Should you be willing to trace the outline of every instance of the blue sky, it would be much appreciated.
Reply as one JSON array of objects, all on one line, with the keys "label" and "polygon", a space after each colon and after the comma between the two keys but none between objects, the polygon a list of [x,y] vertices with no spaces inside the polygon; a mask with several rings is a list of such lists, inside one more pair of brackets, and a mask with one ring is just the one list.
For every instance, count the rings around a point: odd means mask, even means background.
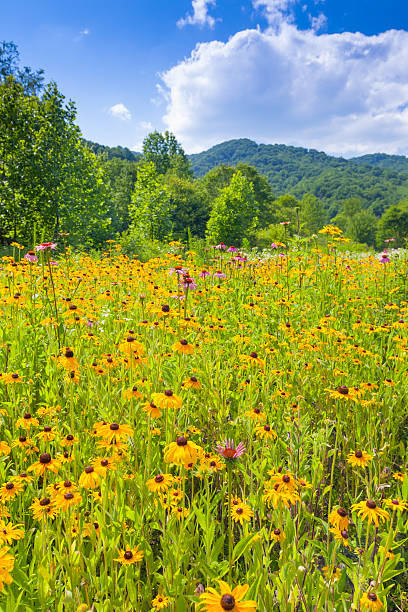
[{"label": "blue sky", "polygon": [[144,136],[153,129],[173,131],[188,152],[196,152],[229,138],[249,137],[259,142],[290,144],[320,149],[336,155],[349,156],[378,151],[408,155],[408,3],[404,0],[203,0],[118,0],[114,3],[101,0],[22,1],[2,5],[1,39],[14,41],[20,49],[22,62],[35,68],[44,68],[47,80],[55,80],[64,94],[77,103],[78,122],[86,138],[112,146],[118,144],[139,150]]}]

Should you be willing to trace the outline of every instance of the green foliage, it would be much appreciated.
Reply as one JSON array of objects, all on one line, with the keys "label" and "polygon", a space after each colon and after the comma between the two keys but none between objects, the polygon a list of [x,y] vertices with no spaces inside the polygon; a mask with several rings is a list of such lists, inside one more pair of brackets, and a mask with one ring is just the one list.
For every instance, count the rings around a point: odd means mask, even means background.
[{"label": "green foliage", "polygon": [[203,188],[201,181],[192,181],[186,178],[177,176],[173,174],[168,174],[165,179],[165,182],[169,195],[173,210],[172,219],[174,237],[181,240],[187,240],[189,229],[193,235],[200,237],[204,237],[207,222],[209,218],[210,210],[207,193]]},{"label": "green foliage", "polygon": [[223,188],[213,204],[209,220],[207,226],[207,238],[210,243],[215,244],[222,242],[231,245],[237,246],[242,244],[242,240],[246,237],[249,232],[255,228],[257,220],[256,216],[259,209],[258,204],[255,199],[254,189],[251,182],[243,175],[241,171],[237,171],[233,176],[229,185]]},{"label": "green foliage", "polygon": [[401,155],[391,155],[379,153],[369,154],[351,159],[353,163],[366,165],[379,167],[379,168],[408,173],[408,157]]},{"label": "green foliage", "polygon": [[174,172],[177,176],[191,176],[190,162],[183,149],[173,134],[167,131],[163,134],[156,131],[147,136],[143,142],[143,155],[146,161],[153,163],[158,174],[164,174],[170,171]]},{"label": "green foliage", "polygon": [[109,213],[112,231],[116,233],[121,233],[127,230],[130,224],[130,218],[129,209],[131,205],[131,200],[137,178],[137,163],[114,157],[103,163],[104,170],[110,185],[110,196],[108,201]]},{"label": "green foliage", "polygon": [[393,206],[388,209],[381,218],[378,223],[377,239],[377,243],[380,248],[384,246],[384,240],[394,238],[393,246],[396,247],[406,246],[406,238],[408,238],[408,201],[404,201],[397,206]]},{"label": "green foliage", "polygon": [[156,170],[153,162],[144,162],[137,167],[137,179],[132,197],[130,210],[131,222],[130,233],[142,241],[147,240],[161,240],[167,237],[171,234],[172,226],[172,219],[171,214],[173,209],[173,205],[171,201],[169,191],[163,176],[158,174]]},{"label": "green foliage", "polygon": [[301,205],[302,211],[302,219],[308,232],[315,235],[325,224],[327,220],[327,214],[321,201],[311,194],[305,194],[302,199]]},{"label": "green foliage", "polygon": [[1,169],[0,196],[2,204],[0,212],[2,239],[12,238],[32,243],[36,231],[37,238],[42,235],[53,238],[60,232],[69,232],[71,242],[83,245],[98,242],[107,237],[108,220],[106,214],[107,189],[103,172],[95,156],[81,142],[79,128],[75,125],[76,111],[73,102],[67,102],[54,83],[47,85],[41,98],[25,93],[24,86],[12,76],[8,76],[0,86],[0,149]]},{"label": "green foliage", "polygon": [[351,238],[355,242],[366,244],[370,246],[374,246],[376,241],[376,232],[378,219],[371,211],[361,210],[351,217],[348,222],[346,232],[347,237]]}]

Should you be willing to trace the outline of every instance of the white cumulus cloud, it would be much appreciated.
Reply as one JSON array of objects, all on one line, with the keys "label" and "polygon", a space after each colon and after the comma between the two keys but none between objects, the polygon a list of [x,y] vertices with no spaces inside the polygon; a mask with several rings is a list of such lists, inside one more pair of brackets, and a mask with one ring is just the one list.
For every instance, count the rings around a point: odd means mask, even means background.
[{"label": "white cumulus cloud", "polygon": [[209,6],[215,6],[217,0],[192,0],[192,4],[193,14],[187,14],[185,18],[181,18],[177,23],[178,27],[183,27],[187,25],[194,25],[214,27],[216,21],[213,17],[208,14],[208,10]]},{"label": "white cumulus cloud", "polygon": [[267,10],[270,26],[267,30],[251,29],[238,32],[226,42],[214,41],[198,44],[190,56],[161,75],[166,111],[163,120],[167,128],[175,133],[188,152],[196,152],[230,138],[249,137],[259,142],[282,143],[315,148],[337,155],[351,156],[368,152],[408,153],[408,31],[392,30],[373,36],[347,32],[331,34],[318,34],[316,29],[300,30],[293,24],[282,18],[282,12],[290,9],[292,0],[257,0],[254,4]]},{"label": "white cumulus cloud", "polygon": [[123,120],[130,120],[131,118],[131,114],[128,108],[122,103],[118,103],[109,108],[109,113],[116,118]]}]

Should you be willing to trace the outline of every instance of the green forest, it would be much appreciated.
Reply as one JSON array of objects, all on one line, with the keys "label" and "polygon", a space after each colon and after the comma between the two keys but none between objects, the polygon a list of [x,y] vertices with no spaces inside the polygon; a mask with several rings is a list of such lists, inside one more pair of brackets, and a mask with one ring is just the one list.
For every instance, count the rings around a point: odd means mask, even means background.
[{"label": "green forest", "polygon": [[55,82],[47,83],[43,71],[20,66],[18,47],[12,42],[2,42],[0,47],[0,241],[4,246],[14,241],[30,246],[42,239],[54,239],[64,233],[69,244],[82,249],[99,248],[109,239],[119,240],[126,251],[146,255],[151,252],[151,246],[174,240],[189,241],[196,239],[211,245],[221,242],[238,246],[266,248],[271,242],[293,235],[312,237],[326,222],[338,226],[351,241],[369,247],[383,248],[385,240],[394,238],[393,246],[402,246],[408,236],[408,159],[402,156],[374,154],[348,160],[329,156],[319,151],[283,145],[258,144],[248,139],[233,140],[219,144],[204,152],[188,156],[172,133],[152,132],[145,138],[141,154],[122,146],[110,147],[85,140],[76,123],[76,105],[62,94]]}]

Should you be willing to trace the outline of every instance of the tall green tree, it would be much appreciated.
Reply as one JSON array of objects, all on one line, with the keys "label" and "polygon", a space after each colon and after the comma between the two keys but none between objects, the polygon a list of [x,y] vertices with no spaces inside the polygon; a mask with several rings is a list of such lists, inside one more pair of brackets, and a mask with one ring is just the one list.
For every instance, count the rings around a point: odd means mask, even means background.
[{"label": "tall green tree", "polygon": [[134,190],[130,209],[131,223],[131,233],[138,239],[162,240],[166,238],[171,234],[172,226],[172,211],[174,207],[171,200],[168,188],[165,183],[163,176],[157,173],[155,166],[152,162],[144,162],[137,167],[137,179]]},{"label": "tall green tree", "polygon": [[79,128],[75,125],[76,111],[73,102],[67,102],[54,83],[47,84],[41,97],[26,93],[24,86],[12,76],[7,76],[4,82],[0,84],[0,200],[1,230],[4,238],[13,238],[31,244],[35,235],[37,240],[41,235],[53,238],[60,232],[70,232],[72,242],[90,244],[106,238],[106,230],[109,222],[106,208],[107,190],[102,169],[95,155],[82,144]]},{"label": "tall green tree", "polygon": [[166,176],[165,181],[172,206],[172,219],[173,233],[175,238],[183,240],[187,239],[189,231],[194,235],[204,238],[205,234],[206,225],[209,218],[210,208],[207,193],[203,187],[200,180],[191,181],[190,179],[171,174]]},{"label": "tall green tree", "polygon": [[377,237],[377,244],[379,248],[384,248],[386,239],[394,238],[393,246],[398,247],[406,246],[406,240],[408,237],[408,201],[404,201],[396,206],[393,206],[386,210],[378,222]]},{"label": "tall green tree", "polygon": [[216,244],[222,242],[226,244],[238,246],[242,244],[243,239],[248,238],[249,233],[256,227],[259,208],[258,204],[255,199],[254,189],[252,183],[239,171],[234,173],[229,185],[222,189],[219,196],[214,201],[209,220],[207,224],[207,239],[212,244]]},{"label": "tall green tree", "polygon": [[170,171],[179,176],[192,176],[189,159],[173,134],[167,131],[162,134],[156,131],[147,136],[143,142],[143,155],[146,161],[153,163],[158,174],[165,174]]},{"label": "tall green tree", "polygon": [[311,234],[315,234],[323,227],[327,220],[327,214],[321,201],[311,194],[305,194],[302,199],[301,206],[302,210],[302,214],[301,216],[306,230]]}]

